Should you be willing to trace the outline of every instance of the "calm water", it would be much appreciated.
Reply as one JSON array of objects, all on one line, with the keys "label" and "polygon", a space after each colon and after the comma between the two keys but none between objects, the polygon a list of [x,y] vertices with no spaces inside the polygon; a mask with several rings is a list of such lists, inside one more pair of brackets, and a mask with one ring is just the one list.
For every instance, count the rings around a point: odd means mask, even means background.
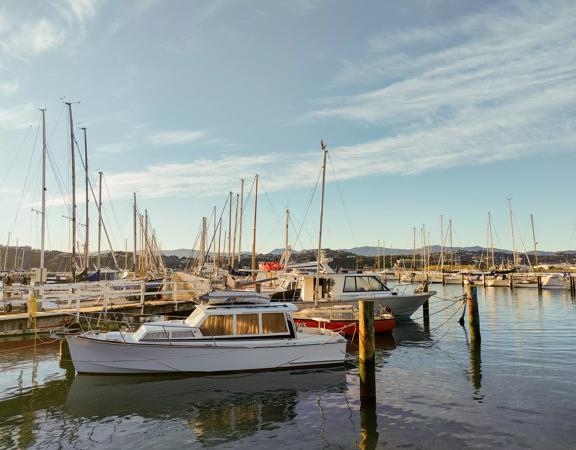
[{"label": "calm water", "polygon": [[[211,447],[234,448],[356,448],[361,442],[361,420],[357,369],[305,370],[216,377],[116,377],[76,376],[69,362],[60,360],[58,343],[46,344],[20,340],[0,342],[0,448],[190,448]],[[458,325],[454,306],[431,317],[430,330],[426,331],[421,319],[399,326],[392,337],[378,337],[376,425],[366,436],[379,447],[440,448],[492,447],[576,448],[576,303],[565,292],[544,292],[540,298],[535,290],[478,289],[482,331],[481,354],[471,351],[466,331]],[[460,286],[434,287],[446,299],[462,293]],[[431,304],[432,313],[448,305],[436,299]]]}]

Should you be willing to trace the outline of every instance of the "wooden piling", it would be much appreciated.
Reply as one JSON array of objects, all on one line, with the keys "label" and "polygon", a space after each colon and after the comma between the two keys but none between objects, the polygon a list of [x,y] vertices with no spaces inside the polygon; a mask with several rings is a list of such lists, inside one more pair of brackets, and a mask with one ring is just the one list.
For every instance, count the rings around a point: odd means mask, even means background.
[{"label": "wooden piling", "polygon": [[465,284],[465,279],[464,274],[461,274],[461,285],[464,286]]},{"label": "wooden piling", "polygon": [[442,274],[442,285],[446,285],[446,283],[445,274]]},{"label": "wooden piling", "polygon": [[359,305],[359,356],[360,372],[361,400],[375,401],[375,342],[374,319],[374,304],[372,301],[360,300]]},{"label": "wooden piling", "polygon": [[361,300],[359,303],[359,364],[360,386],[360,399],[361,439],[360,448],[365,449],[372,449],[376,448],[378,439],[377,426],[376,401],[375,372],[375,342],[374,319],[374,303],[371,301]]},{"label": "wooden piling", "polygon": [[576,294],[576,281],[572,275],[570,273],[569,275],[569,284],[571,296],[574,297]]},{"label": "wooden piling", "polygon": [[511,272],[509,275],[509,287],[512,291],[514,287],[513,280],[513,276]]},{"label": "wooden piling", "polygon": [[[425,300],[427,301],[423,304],[423,316],[424,326],[426,330],[429,330],[430,325],[429,312],[429,300]],[[428,281],[426,281],[423,286],[422,291],[423,292],[428,292]]]},{"label": "wooden piling", "polygon": [[480,326],[480,322],[478,310],[477,289],[475,285],[468,284],[466,287],[467,300],[468,316],[469,327],[470,331],[471,341],[474,345],[480,343],[481,339]]},{"label": "wooden piling", "polygon": [[540,275],[538,275],[537,278],[537,285],[538,293],[541,294],[542,292],[542,280]]}]

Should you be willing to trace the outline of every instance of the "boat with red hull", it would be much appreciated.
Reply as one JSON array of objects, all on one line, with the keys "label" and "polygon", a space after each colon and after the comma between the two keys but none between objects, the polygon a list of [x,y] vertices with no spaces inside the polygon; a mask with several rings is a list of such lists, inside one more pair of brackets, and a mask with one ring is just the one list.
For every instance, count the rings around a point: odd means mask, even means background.
[{"label": "boat with red hull", "polygon": [[[350,305],[338,305],[336,306],[304,309],[294,313],[293,317],[296,324],[306,327],[317,327],[339,332],[344,335],[348,336],[355,335],[359,330],[359,320],[357,308]],[[376,334],[381,334],[392,333],[395,327],[396,323],[394,316],[385,310],[376,312],[374,319],[374,328]]]}]

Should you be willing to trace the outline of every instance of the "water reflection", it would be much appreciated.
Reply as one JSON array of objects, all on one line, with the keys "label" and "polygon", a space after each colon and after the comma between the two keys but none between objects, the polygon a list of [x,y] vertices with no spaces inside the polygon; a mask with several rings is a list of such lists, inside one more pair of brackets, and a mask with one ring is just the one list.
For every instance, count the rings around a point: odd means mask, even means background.
[{"label": "water reflection", "polygon": [[89,418],[94,421],[108,417],[131,416],[166,420],[172,418],[184,419],[200,443],[208,445],[233,441],[293,420],[297,414],[297,406],[300,394],[311,392],[344,392],[346,388],[345,369],[328,369],[324,370],[304,370],[285,372],[256,373],[207,377],[149,376],[114,376],[78,375],[74,380],[65,401],[64,410],[69,415]]}]

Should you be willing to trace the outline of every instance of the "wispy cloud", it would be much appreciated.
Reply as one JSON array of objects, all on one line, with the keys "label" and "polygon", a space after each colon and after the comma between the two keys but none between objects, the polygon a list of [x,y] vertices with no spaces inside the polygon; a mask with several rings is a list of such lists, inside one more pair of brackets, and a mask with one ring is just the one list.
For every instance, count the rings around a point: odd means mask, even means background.
[{"label": "wispy cloud", "polygon": [[507,13],[502,7],[464,18],[456,23],[436,28],[414,29],[371,38],[366,55],[362,60],[348,62],[337,78],[338,82],[361,88],[369,84],[380,87],[352,96],[327,100],[323,106],[307,115],[308,120],[339,120],[359,122],[381,132],[383,138],[341,150],[342,157],[363,152],[370,162],[365,169],[372,174],[393,166],[400,174],[465,164],[483,163],[499,159],[510,159],[529,154],[573,150],[576,139],[576,119],[572,111],[576,97],[576,3],[559,1],[541,3],[518,1]]},{"label": "wispy cloud", "polygon": [[222,142],[205,130],[176,130],[150,131],[148,124],[141,124],[133,127],[133,130],[129,132],[125,139],[119,142],[110,143],[99,147],[98,151],[102,153],[115,153],[135,150],[137,148],[149,146],[169,146],[191,144],[214,144]]},{"label": "wispy cloud", "polygon": [[12,95],[18,91],[19,87],[19,82],[17,81],[6,81],[4,82],[0,81],[0,95],[2,95],[7,96]]},{"label": "wispy cloud", "polygon": [[147,138],[147,142],[154,145],[168,145],[187,144],[199,142],[207,139],[208,135],[206,131],[164,131],[152,135]]},{"label": "wispy cloud", "polygon": [[[84,35],[86,22],[94,17],[103,0],[55,0],[50,2],[41,2],[41,7],[36,7],[29,5],[25,8],[14,8],[9,14],[6,9],[0,10],[0,56],[28,61],[36,55],[51,50],[64,44],[76,41],[76,37]],[[30,10],[43,13],[31,16]]]},{"label": "wispy cloud", "polygon": [[25,128],[31,125],[38,116],[37,109],[33,104],[29,103],[11,108],[0,108],[0,129],[7,130]]}]

